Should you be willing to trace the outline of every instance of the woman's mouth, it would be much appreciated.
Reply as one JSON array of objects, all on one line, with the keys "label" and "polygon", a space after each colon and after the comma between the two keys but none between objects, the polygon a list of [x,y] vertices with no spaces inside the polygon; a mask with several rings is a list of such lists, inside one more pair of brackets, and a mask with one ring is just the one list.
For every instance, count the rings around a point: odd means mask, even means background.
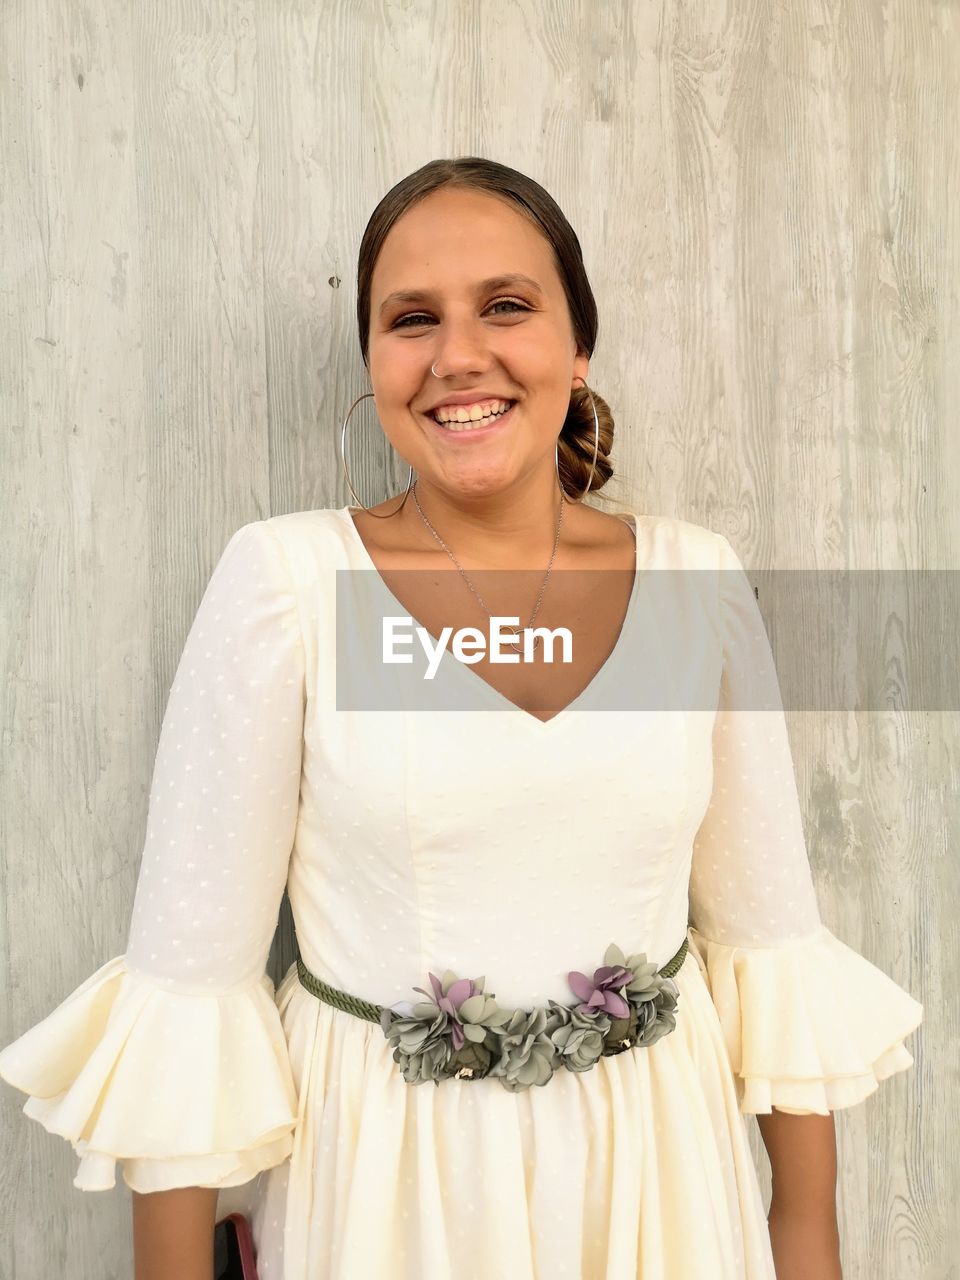
[{"label": "woman's mouth", "polygon": [[512,423],[512,415],[517,402],[511,402],[509,409],[498,415],[492,415],[475,421],[440,423],[429,413],[424,415],[436,432],[448,439],[461,441],[483,439],[487,438],[504,426]]}]

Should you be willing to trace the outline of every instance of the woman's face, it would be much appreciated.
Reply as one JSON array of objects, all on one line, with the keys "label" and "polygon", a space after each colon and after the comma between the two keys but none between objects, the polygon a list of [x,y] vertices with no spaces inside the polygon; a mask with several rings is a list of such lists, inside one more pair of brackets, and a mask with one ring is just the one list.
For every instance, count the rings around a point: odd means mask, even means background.
[{"label": "woman's face", "polygon": [[[547,242],[534,225],[504,201],[484,193],[446,188],[435,191],[398,219],[386,237],[372,275],[368,366],[379,420],[391,444],[418,475],[453,498],[479,498],[513,489],[519,491],[546,470],[555,486],[555,445],[569,407],[571,391],[588,378],[589,358],[577,351],[566,297]],[[476,392],[476,400],[499,398],[518,402],[502,423],[477,433],[451,431],[439,426],[428,412],[450,395]],[[483,283],[508,274],[522,274],[534,282]],[[396,291],[421,295],[414,299],[391,298]]]}]

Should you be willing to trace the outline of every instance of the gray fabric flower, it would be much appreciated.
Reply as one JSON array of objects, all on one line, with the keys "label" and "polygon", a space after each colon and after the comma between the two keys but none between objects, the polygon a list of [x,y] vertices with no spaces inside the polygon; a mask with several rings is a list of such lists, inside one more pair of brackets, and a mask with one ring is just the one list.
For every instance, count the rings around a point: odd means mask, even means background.
[{"label": "gray fabric flower", "polygon": [[636,1044],[642,1046],[649,1046],[674,1029],[676,1025],[676,1013],[679,989],[674,980],[661,978],[659,990],[653,998],[645,1000],[637,1009]]},{"label": "gray fabric flower", "polygon": [[633,976],[623,988],[623,994],[630,1007],[630,1016],[612,1022],[604,1050],[604,1054],[617,1053],[635,1045],[650,1046],[676,1026],[675,1013],[680,990],[674,980],[660,976],[655,964],[647,961],[645,952],[625,957],[617,944],[610,944],[604,956],[606,965],[624,967],[632,972]]},{"label": "gray fabric flower", "polygon": [[431,1001],[415,1003],[401,1002],[382,1011],[381,1026],[388,1041],[393,1047],[393,1058],[401,1067],[404,1079],[414,1085],[432,1079],[436,1086],[445,1075],[452,1053],[448,1014]]},{"label": "gray fabric flower", "polygon": [[512,1013],[509,1020],[500,1030],[500,1053],[488,1076],[498,1078],[503,1086],[512,1091],[523,1090],[533,1085],[541,1086],[547,1084],[559,1062],[557,1046],[548,1033],[548,1009],[543,1005],[531,1010],[516,1009]]},{"label": "gray fabric flower", "polygon": [[[394,1048],[393,1056],[408,1083],[420,1083],[431,1079],[437,1086],[441,1080],[455,1074],[459,1078],[473,1079],[486,1075],[495,1052],[497,1032],[510,1018],[510,1011],[499,1008],[493,996],[483,992],[484,978],[474,980],[460,979],[448,969],[441,980],[429,973],[435,999],[412,1003],[404,1000],[384,1010],[380,1022],[385,1035]],[[418,988],[425,996],[430,993]]]},{"label": "gray fabric flower", "polygon": [[448,1068],[451,1075],[457,1078],[470,1080],[483,1078],[488,1074],[495,1052],[484,1043],[477,1043],[467,1040],[461,1048],[453,1053]]},{"label": "gray fabric flower", "polygon": [[[473,980],[459,979],[453,971],[446,970],[441,981],[432,972],[428,975],[431,981],[434,1004],[448,1015],[452,1049],[457,1050],[463,1047],[466,1039],[478,1044],[486,1038],[487,1028],[500,1026],[508,1020],[509,1012],[499,1008],[492,994],[483,993],[485,977]],[[423,988],[415,987],[418,992],[430,996]]]},{"label": "gray fabric flower", "polygon": [[564,1005],[548,998],[549,1015],[547,1032],[556,1046],[562,1065],[572,1071],[584,1071],[593,1067],[603,1051],[604,1038],[611,1025],[611,1017],[599,1011],[581,1013],[577,1006]]},{"label": "gray fabric flower", "polygon": [[636,1006],[628,1003],[628,1016],[611,1019],[608,1031],[604,1039],[602,1051],[602,1056],[610,1056],[618,1054],[635,1046],[638,1022],[638,1010]]},{"label": "gray fabric flower", "polygon": [[629,1047],[623,1041],[649,1046],[675,1028],[677,1003],[680,991],[673,979],[660,977],[656,965],[649,962],[642,950],[637,955],[625,956],[615,942],[610,944],[604,954],[605,964],[622,965],[634,975],[622,990],[631,1009],[631,1018],[616,1027],[612,1027],[610,1039],[616,1038],[624,1048]]},{"label": "gray fabric flower", "polygon": [[636,1001],[654,998],[662,983],[669,980],[660,977],[656,965],[648,961],[644,952],[625,957],[619,947],[612,943],[608,947],[604,957],[606,964],[616,967],[630,970],[631,974],[625,986],[626,998],[634,997]]}]

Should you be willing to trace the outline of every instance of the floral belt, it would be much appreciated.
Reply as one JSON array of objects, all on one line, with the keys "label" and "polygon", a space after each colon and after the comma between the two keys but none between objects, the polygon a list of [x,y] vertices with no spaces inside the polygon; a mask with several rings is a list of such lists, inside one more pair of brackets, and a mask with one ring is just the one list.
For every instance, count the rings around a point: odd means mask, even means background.
[{"label": "floral belt", "polygon": [[433,994],[414,986],[429,999],[421,1002],[400,1001],[387,1008],[334,989],[311,973],[297,954],[298,977],[302,985],[319,999],[343,1011],[380,1024],[405,1079],[410,1085],[450,1078],[476,1080],[490,1075],[512,1092],[546,1084],[560,1066],[578,1073],[592,1068],[599,1059],[635,1047],[647,1047],[675,1028],[679,989],[673,979],[687,957],[687,936],[676,954],[659,972],[643,952],[628,957],[612,942],[592,978],[574,970],[566,976],[579,1003],[561,1004],[553,1000],[530,1010],[501,1008],[483,988],[485,979],[460,979],[448,969],[441,980],[429,973]]}]

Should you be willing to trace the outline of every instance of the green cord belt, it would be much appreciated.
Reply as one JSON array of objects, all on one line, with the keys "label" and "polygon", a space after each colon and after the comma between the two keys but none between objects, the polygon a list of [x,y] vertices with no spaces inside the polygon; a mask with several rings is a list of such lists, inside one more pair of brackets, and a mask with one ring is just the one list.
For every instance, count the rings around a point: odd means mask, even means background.
[{"label": "green cord belt", "polygon": [[[373,1022],[380,1023],[385,1007],[337,989],[324,982],[307,969],[298,951],[297,966],[299,980],[304,987],[320,1000],[354,1016]],[[674,956],[658,973],[664,978],[672,978],[680,969],[686,957],[688,949],[688,940],[685,935],[682,945]]]}]

